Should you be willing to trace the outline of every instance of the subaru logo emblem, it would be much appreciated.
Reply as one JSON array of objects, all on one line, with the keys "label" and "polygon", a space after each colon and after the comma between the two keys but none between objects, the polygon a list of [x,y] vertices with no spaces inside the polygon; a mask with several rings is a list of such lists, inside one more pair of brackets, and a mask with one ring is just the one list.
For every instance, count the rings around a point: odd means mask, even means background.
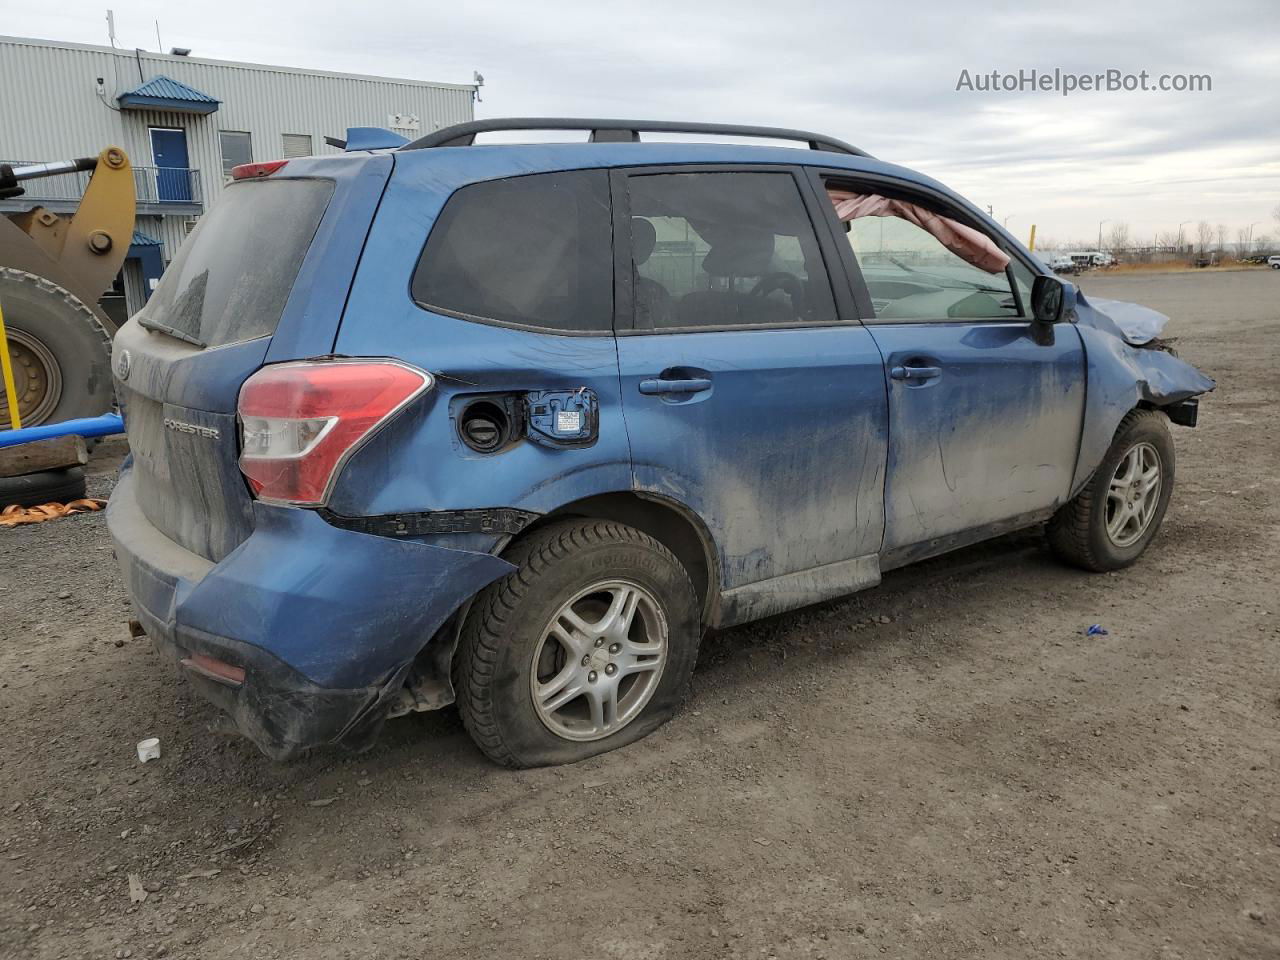
[{"label": "subaru logo emblem", "polygon": [[127,379],[131,370],[131,353],[126,349],[121,349],[118,354],[115,366],[116,374],[119,380],[123,381]]}]

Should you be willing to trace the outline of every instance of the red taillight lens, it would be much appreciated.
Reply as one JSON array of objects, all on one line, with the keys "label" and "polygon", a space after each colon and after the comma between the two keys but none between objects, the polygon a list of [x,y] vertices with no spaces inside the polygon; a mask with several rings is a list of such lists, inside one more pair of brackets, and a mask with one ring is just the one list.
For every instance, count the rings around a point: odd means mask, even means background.
[{"label": "red taillight lens", "polygon": [[238,465],[260,500],[295,506],[324,506],[337,473],[350,455],[384,423],[433,384],[429,373],[392,360],[361,361],[336,360],[295,362],[264,367],[248,379],[241,388],[238,406],[243,442]]},{"label": "red taillight lens", "polygon": [[232,167],[231,176],[233,180],[240,180],[266,177],[280,170],[287,164],[288,160],[277,160],[265,162],[242,164]]}]

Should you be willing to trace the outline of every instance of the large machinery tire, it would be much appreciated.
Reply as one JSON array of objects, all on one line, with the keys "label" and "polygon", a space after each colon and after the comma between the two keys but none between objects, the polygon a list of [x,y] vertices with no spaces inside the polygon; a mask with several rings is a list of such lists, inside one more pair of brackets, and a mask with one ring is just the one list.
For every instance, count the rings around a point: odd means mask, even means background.
[{"label": "large machinery tire", "polygon": [[[0,305],[7,331],[22,424],[28,426],[99,415],[113,409],[113,388],[110,367],[110,337],[101,321],[82,301],[60,286],[36,275],[11,268],[0,266]],[[11,427],[7,404],[0,404],[0,430]]]}]

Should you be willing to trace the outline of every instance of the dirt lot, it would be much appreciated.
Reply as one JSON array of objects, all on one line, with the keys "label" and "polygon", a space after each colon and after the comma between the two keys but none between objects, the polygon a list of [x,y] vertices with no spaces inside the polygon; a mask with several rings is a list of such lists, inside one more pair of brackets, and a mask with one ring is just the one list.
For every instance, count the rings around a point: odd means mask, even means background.
[{"label": "dirt lot", "polygon": [[[1280,957],[1280,627],[1280,443],[1273,411],[1279,402],[1280,272],[1085,278],[1088,292],[1141,301],[1171,313],[1178,349],[1220,381],[1195,430],[1178,429],[1178,489],[1161,537],[1137,567],[1096,577],[1056,565],[1035,533],[1017,535],[888,576],[879,590],[708,639],[688,709],[649,741],[578,766],[516,773],[491,767],[470,744],[453,711],[395,721],[375,751],[275,765],[242,742],[210,734],[211,710],[192,698],[146,643],[127,639],[125,606],[101,515],[0,532],[5,608],[0,656],[0,953],[5,957],[482,957],[615,958],[798,957]],[[101,448],[93,488],[105,495],[119,447]],[[165,756],[143,767],[133,754],[136,740],[160,736]],[[151,893],[131,905],[127,876],[135,872]],[[1082,635],[1096,621],[1110,629],[1105,638]]]}]

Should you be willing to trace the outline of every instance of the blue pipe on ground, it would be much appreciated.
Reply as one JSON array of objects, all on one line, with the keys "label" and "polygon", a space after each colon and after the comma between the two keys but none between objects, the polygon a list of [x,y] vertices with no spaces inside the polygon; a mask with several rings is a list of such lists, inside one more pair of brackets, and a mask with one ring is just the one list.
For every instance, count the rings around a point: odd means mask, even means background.
[{"label": "blue pipe on ground", "polygon": [[95,437],[119,434],[125,432],[121,415],[114,413],[109,413],[96,417],[75,419],[54,424],[46,424],[14,430],[0,431],[0,448],[13,446],[38,440],[69,436]]}]

